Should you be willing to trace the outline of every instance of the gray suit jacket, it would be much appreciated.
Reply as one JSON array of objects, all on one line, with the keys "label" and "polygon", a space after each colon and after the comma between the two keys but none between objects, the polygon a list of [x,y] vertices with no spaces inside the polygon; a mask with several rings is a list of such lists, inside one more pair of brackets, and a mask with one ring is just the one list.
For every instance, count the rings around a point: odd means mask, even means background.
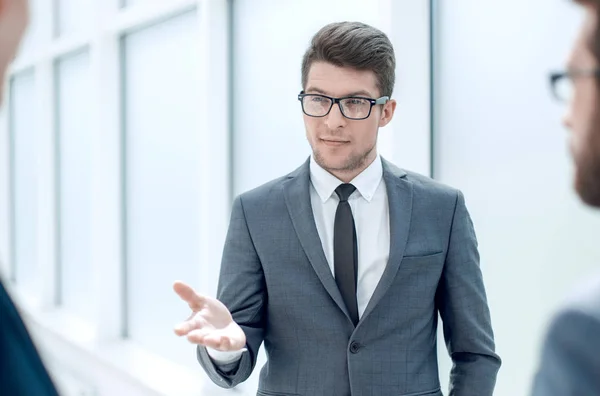
[{"label": "gray suit jacket", "polygon": [[533,396],[595,396],[600,395],[600,276],[587,285],[581,288],[575,297],[562,309],[555,315],[548,331],[543,348],[540,367],[535,379],[533,389]]},{"label": "gray suit jacket", "polygon": [[351,395],[441,395],[436,347],[436,334],[439,312],[443,320],[447,346],[453,361],[450,396],[492,396],[500,360],[494,351],[494,340],[481,271],[475,234],[461,193],[422,176],[400,170],[384,160],[383,175],[388,194],[391,236],[389,263],[358,325],[353,325],[324,254],[312,212],[309,185],[309,161],[290,174],[239,196],[234,203],[223,255],[217,297],[231,310],[234,319],[246,333],[248,350],[237,364],[226,369],[217,367],[211,360],[205,348],[198,348],[198,359],[212,380],[221,387],[233,387],[247,379],[253,370],[260,345],[264,341],[268,360],[260,374],[258,395],[346,396]]}]

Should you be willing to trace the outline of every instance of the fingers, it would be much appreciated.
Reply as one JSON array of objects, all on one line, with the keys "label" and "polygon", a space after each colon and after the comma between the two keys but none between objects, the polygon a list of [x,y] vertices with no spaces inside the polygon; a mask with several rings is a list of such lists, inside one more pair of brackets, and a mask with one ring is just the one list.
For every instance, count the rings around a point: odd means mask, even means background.
[{"label": "fingers", "polygon": [[218,350],[223,351],[228,351],[233,350],[232,345],[230,338],[225,335],[218,333],[220,332],[211,331],[207,329],[201,329],[199,330],[194,330],[188,334],[188,341],[194,344],[198,344]]},{"label": "fingers", "polygon": [[187,334],[187,338],[190,343],[202,345],[207,346],[211,346],[204,343],[206,339],[210,334],[214,332],[214,330],[213,330],[205,328],[201,329],[196,329],[192,331]]},{"label": "fingers", "polygon": [[180,281],[176,281],[173,286],[174,291],[178,294],[181,299],[187,302],[189,306],[192,310],[196,311],[200,310],[205,303],[205,298],[195,292],[193,288],[184,283]]},{"label": "fingers", "polygon": [[187,321],[179,324],[175,326],[174,331],[176,335],[180,336],[184,336],[186,335],[190,332],[196,329],[196,328],[195,324],[191,321]]},{"label": "fingers", "polygon": [[206,323],[205,321],[198,317],[193,313],[187,320],[175,326],[174,330],[176,335],[180,336],[184,336],[193,331],[198,329],[202,329]]},{"label": "fingers", "polygon": [[188,334],[188,339],[191,343],[203,345],[221,351],[231,351],[244,350],[246,346],[246,339],[241,328],[239,333],[230,329],[215,330],[208,328],[193,331]]}]

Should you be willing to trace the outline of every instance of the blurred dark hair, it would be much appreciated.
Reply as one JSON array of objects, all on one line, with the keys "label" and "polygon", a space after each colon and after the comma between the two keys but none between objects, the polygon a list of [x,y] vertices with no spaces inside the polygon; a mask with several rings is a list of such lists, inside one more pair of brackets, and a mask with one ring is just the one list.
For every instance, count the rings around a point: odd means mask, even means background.
[{"label": "blurred dark hair", "polygon": [[368,70],[375,73],[377,80],[377,86],[381,95],[391,97],[395,82],[395,57],[393,47],[388,37],[380,30],[360,22],[339,22],[326,25],[315,34],[308,49],[305,53],[302,62],[302,86],[305,90],[309,71],[312,64],[321,61],[329,63],[339,67],[347,67],[359,70]]}]

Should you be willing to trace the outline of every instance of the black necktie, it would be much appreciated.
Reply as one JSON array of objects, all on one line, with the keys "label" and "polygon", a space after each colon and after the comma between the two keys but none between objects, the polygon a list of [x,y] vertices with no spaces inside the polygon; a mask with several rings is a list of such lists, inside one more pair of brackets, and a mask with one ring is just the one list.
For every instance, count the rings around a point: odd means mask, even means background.
[{"label": "black necktie", "polygon": [[334,227],[334,265],[335,279],[350,315],[355,325],[359,322],[356,293],[357,263],[357,241],[354,221],[351,209],[348,200],[349,196],[357,189],[351,184],[341,184],[335,191],[339,198],[339,203],[336,211]]}]

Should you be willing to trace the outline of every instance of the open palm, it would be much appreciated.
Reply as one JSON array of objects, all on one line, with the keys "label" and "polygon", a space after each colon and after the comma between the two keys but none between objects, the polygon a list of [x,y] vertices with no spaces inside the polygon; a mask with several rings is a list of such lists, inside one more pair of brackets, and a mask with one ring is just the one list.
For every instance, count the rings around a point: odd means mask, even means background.
[{"label": "open palm", "polygon": [[179,295],[181,299],[187,302],[192,312],[189,318],[175,327],[175,333],[179,336],[186,336],[191,343],[201,345],[222,351],[233,351],[243,349],[246,343],[246,338],[244,332],[234,320],[226,306],[216,299],[201,295],[195,292],[191,287],[184,283],[179,281],[174,283],[173,287],[175,292]]}]

